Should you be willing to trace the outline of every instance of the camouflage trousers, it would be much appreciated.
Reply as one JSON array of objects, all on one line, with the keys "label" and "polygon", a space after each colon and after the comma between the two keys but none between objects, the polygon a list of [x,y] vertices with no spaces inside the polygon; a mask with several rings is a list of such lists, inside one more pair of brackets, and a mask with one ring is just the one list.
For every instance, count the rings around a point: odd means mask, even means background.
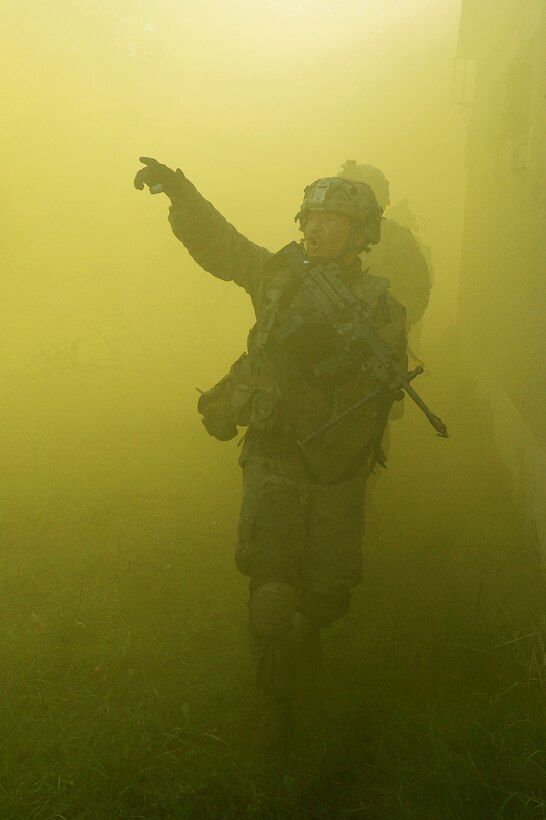
[{"label": "camouflage trousers", "polygon": [[251,593],[259,586],[272,581],[284,582],[299,591],[298,609],[317,627],[323,627],[343,616],[349,608],[350,589],[361,581],[361,543],[363,532],[364,495],[368,470],[364,468],[342,483],[331,485],[314,484],[305,471],[299,455],[295,448],[274,447],[264,453],[262,448],[250,447],[240,460],[243,470],[243,495],[238,528],[238,540],[235,559],[238,570],[251,578]]}]

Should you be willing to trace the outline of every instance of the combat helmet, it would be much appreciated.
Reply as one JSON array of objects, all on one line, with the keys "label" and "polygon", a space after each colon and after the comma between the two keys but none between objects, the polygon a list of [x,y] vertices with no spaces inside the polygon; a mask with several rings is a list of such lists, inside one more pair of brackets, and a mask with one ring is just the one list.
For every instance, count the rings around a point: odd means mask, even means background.
[{"label": "combat helmet", "polygon": [[[325,177],[316,180],[305,188],[303,202],[295,218],[303,231],[309,212],[332,212],[342,214],[349,217],[352,221],[351,234],[349,240],[359,252],[380,241],[380,235],[382,211],[373,190],[370,185],[359,181],[350,181],[337,177]],[[354,239],[357,232],[363,232],[363,240],[357,244]]]},{"label": "combat helmet", "polygon": [[359,163],[355,160],[347,160],[342,166],[342,170],[338,173],[338,177],[346,180],[363,182],[371,186],[379,203],[383,210],[390,204],[390,197],[389,182],[383,172],[378,168],[372,165]]}]

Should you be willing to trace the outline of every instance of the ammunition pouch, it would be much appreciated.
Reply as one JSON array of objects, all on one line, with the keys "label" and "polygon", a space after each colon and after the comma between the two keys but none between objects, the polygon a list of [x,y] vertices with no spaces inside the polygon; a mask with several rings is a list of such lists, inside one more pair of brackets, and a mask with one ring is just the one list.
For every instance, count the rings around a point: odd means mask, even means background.
[{"label": "ammunition pouch", "polygon": [[197,408],[202,417],[202,422],[209,434],[222,441],[226,441],[235,437],[238,432],[238,425],[246,426],[250,423],[249,411],[249,403],[255,388],[252,383],[251,374],[251,364],[247,354],[243,354],[231,367],[229,373],[210,389],[201,393],[198,402]]},{"label": "ammunition pouch", "polygon": [[263,432],[270,432],[279,426],[279,415],[277,411],[280,400],[280,394],[278,389],[260,380],[258,368],[246,352],[231,367],[229,373],[211,388],[200,395],[197,408],[202,417],[202,422],[209,434],[222,441],[230,440],[238,434],[238,427],[251,425]]}]

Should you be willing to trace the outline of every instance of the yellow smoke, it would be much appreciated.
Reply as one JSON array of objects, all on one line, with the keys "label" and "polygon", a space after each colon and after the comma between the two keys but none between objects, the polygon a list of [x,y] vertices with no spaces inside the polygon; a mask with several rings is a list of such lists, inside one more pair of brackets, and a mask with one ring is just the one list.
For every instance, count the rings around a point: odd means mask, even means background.
[{"label": "yellow smoke", "polygon": [[31,2],[4,8],[1,66],[5,80],[2,187],[5,285],[1,311],[6,340],[0,355],[0,367],[6,387],[1,442],[6,468],[3,489],[10,500],[65,494],[81,497],[176,484],[181,465],[216,457],[194,413],[195,387],[209,387],[242,349],[252,317],[247,295],[202,273],[169,233],[166,199],[136,192],[131,183],[141,153],[180,167],[244,234],[273,250],[297,236],[293,220],[305,185],[318,176],[334,174],[348,157],[380,166],[390,179],[392,203],[406,196],[426,224],[422,237],[433,249],[436,279],[429,320],[432,331],[453,313],[463,182],[464,122],[450,100],[459,6],[455,0],[304,0],[293,2],[95,0]]}]

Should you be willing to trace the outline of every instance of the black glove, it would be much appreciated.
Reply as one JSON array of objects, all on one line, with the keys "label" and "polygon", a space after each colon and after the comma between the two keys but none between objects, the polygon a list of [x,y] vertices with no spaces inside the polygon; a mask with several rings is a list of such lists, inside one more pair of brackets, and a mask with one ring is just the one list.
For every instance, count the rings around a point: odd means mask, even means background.
[{"label": "black glove", "polygon": [[181,190],[185,177],[180,169],[174,170],[152,158],[148,157],[140,157],[139,159],[146,167],[140,169],[135,176],[134,183],[135,187],[139,190],[143,190],[145,185],[148,186],[152,194],[163,192],[171,197]]}]

